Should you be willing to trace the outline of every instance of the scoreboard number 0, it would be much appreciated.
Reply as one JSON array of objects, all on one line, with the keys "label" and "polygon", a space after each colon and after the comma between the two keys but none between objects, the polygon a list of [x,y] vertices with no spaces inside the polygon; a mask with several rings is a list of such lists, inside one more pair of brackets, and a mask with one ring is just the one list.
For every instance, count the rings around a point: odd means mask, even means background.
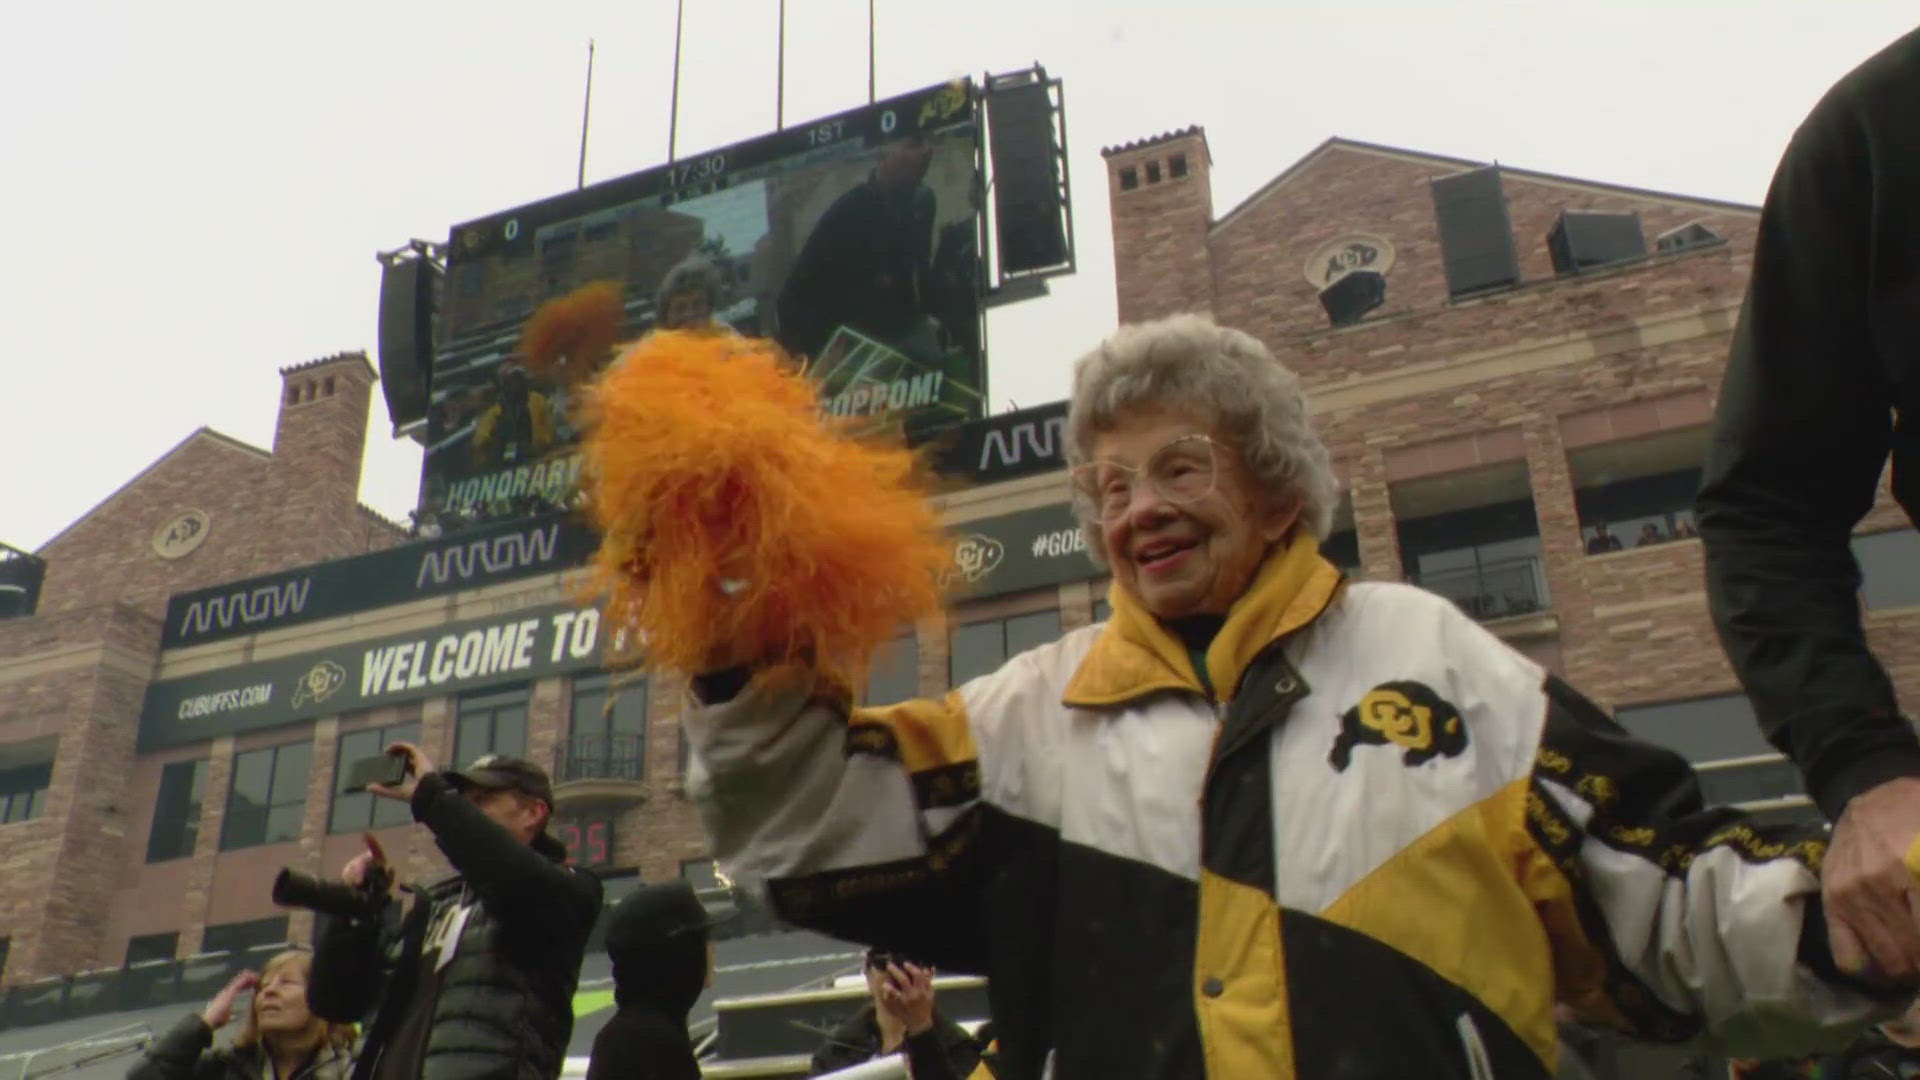
[{"label": "scoreboard number 0", "polygon": [[898,118],[894,110],[889,109],[882,112],[879,123],[882,134],[892,134],[898,125]]},{"label": "scoreboard number 0", "polygon": [[510,242],[516,239],[520,231],[520,225],[517,218],[508,219],[503,229],[503,233],[504,239]]}]

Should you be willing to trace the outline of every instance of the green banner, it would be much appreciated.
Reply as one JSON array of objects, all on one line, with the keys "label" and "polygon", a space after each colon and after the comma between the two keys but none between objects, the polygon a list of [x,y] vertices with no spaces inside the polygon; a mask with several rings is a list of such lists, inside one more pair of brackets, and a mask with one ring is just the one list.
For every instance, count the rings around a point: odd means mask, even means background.
[{"label": "green banner", "polygon": [[966,599],[978,599],[1097,577],[1101,573],[1088,555],[1086,541],[1069,504],[1054,504],[996,517],[962,523],[951,527],[956,539],[958,595]]},{"label": "green banner", "polygon": [[471,689],[599,666],[601,618],[597,609],[551,605],[183,677],[150,684],[142,710],[137,743],[141,751]]}]

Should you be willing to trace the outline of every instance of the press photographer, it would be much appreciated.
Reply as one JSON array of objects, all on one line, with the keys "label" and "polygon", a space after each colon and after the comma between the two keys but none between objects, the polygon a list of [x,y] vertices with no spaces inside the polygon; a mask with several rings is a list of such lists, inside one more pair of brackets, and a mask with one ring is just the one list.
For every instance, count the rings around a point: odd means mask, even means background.
[{"label": "press photographer", "polygon": [[416,746],[397,742],[388,752],[406,758],[405,774],[395,783],[369,783],[371,794],[409,802],[415,820],[429,828],[456,875],[424,887],[400,885],[414,899],[409,910],[379,900],[381,884],[393,881],[392,870],[376,842],[346,865],[340,878],[347,889],[375,894],[355,908],[334,906],[319,930],[308,998],[316,1015],[341,1022],[370,1019],[354,1080],[531,1080],[558,1076],[572,1028],[572,1001],[588,936],[601,906],[601,885],[591,874],[566,866],[564,848],[546,832],[554,801],[546,772],[522,759],[485,756],[463,771],[439,771]]}]

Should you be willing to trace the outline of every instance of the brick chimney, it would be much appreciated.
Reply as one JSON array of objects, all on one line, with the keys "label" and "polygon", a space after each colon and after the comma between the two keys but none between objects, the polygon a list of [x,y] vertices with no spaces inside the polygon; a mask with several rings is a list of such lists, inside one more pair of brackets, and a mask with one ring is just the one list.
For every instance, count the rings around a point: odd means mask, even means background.
[{"label": "brick chimney", "polygon": [[287,566],[356,549],[352,539],[360,518],[356,507],[367,433],[372,388],[378,376],[363,352],[347,352],[282,369],[282,387],[273,450],[274,489],[278,492],[280,529]]},{"label": "brick chimney", "polygon": [[1210,182],[1211,156],[1203,127],[1193,127],[1101,151],[1107,163],[1120,322],[1131,323],[1178,313],[1210,311],[1212,304],[1208,232],[1213,221]]}]

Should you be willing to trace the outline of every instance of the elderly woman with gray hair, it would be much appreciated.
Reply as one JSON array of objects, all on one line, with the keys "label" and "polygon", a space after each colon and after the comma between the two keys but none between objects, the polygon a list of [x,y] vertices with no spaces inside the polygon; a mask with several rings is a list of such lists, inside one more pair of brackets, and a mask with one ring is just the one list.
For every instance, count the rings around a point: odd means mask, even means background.
[{"label": "elderly woman with gray hair", "polygon": [[725,286],[720,269],[709,259],[696,255],[683,260],[668,271],[655,294],[656,328],[664,330],[721,329],[714,316]]},{"label": "elderly woman with gray hair", "polygon": [[1555,1001],[1639,1038],[1782,1050],[1844,1040],[1888,1003],[1835,971],[1820,929],[1817,837],[1703,807],[1694,774],[1677,755],[1630,740],[1605,713],[1441,598],[1401,583],[1350,583],[1318,553],[1338,490],[1298,379],[1251,336],[1187,316],[1122,329],[1077,363],[1068,427],[1072,496],[1093,550],[1112,569],[1111,618],[1024,653],[940,698],[866,708],[795,666],[715,671],[697,678],[690,781],[725,874],[764,893],[787,921],[989,977],[999,1076],[1081,1078],[1550,1077],[1556,1060]]}]

